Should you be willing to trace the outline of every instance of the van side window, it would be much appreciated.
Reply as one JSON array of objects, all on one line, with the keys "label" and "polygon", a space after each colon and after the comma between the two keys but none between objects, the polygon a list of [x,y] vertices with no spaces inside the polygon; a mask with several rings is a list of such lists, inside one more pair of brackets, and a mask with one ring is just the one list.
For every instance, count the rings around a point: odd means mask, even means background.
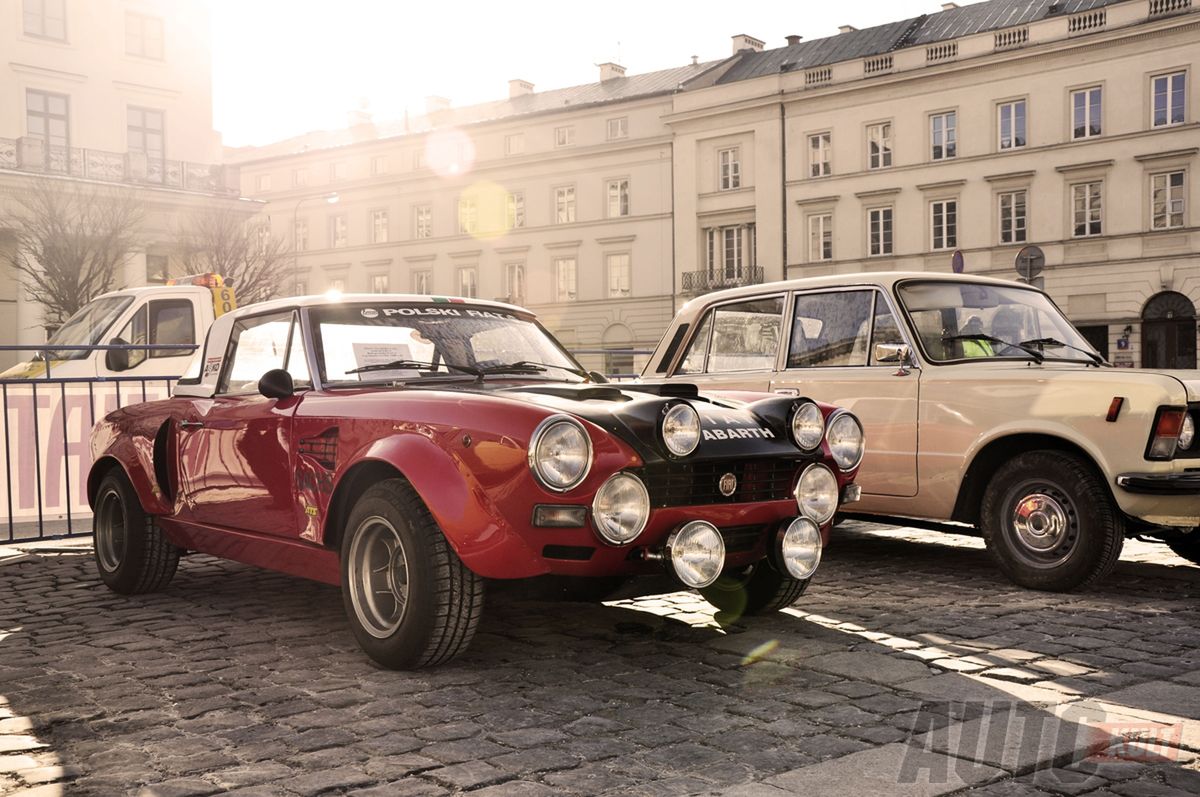
[{"label": "van side window", "polygon": [[788,368],[867,366],[874,290],[802,294],[796,295],[790,346],[787,363]]},{"label": "van side window", "polygon": [[[156,344],[190,345],[195,343],[195,328],[192,302],[184,299],[152,301],[149,306],[149,343]],[[152,350],[149,355],[152,358],[185,356],[191,353],[185,350],[168,350]]]},{"label": "van side window", "polygon": [[783,297],[774,297],[724,305],[712,309],[707,314],[690,346],[679,373],[716,373],[773,370],[781,339]]}]

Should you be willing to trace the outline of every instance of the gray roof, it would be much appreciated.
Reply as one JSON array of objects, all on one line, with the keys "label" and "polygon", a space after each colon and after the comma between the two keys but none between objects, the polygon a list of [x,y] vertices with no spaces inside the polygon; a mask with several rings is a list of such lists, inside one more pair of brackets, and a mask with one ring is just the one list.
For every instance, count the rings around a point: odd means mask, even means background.
[{"label": "gray roof", "polygon": [[1114,4],[1125,0],[989,0],[957,8],[770,50],[743,54],[739,62],[726,71],[716,82],[722,84],[788,71],[802,70],[848,60],[884,54],[902,48],[949,40],[983,32],[1022,25],[1049,17],[1069,15]]}]

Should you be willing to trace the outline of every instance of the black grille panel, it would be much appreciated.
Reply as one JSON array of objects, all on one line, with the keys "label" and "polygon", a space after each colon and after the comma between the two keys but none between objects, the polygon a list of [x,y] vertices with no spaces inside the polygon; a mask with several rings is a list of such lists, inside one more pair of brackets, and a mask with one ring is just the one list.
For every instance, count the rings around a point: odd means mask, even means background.
[{"label": "black grille panel", "polygon": [[752,551],[763,537],[766,530],[766,526],[739,526],[719,529],[725,545],[726,553],[741,553]]},{"label": "black grille panel", "polygon": [[[773,458],[729,461],[705,461],[681,463],[665,463],[644,468],[639,474],[648,489],[653,507],[664,507],[732,503],[747,503],[789,499],[802,462]],[[733,494],[727,497],[721,494],[718,483],[722,476],[731,472],[737,479],[737,486]]]}]

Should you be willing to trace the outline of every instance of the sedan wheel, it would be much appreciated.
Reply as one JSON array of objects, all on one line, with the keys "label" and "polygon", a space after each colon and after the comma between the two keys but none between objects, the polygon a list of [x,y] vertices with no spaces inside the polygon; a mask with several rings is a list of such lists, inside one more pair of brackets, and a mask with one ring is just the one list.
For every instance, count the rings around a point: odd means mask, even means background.
[{"label": "sedan wheel", "polygon": [[408,576],[408,563],[400,535],[388,520],[379,516],[372,516],[365,519],[355,533],[349,554],[350,558],[348,586],[354,611],[359,621],[372,636],[382,639],[395,632],[401,624],[408,604],[409,583]]},{"label": "sedan wheel", "polygon": [[160,590],[170,582],[177,568],[180,550],[165,539],[154,518],[144,512],[136,492],[120,468],[113,468],[103,477],[96,491],[93,534],[94,555],[101,580],[113,591],[124,594],[137,594]]}]

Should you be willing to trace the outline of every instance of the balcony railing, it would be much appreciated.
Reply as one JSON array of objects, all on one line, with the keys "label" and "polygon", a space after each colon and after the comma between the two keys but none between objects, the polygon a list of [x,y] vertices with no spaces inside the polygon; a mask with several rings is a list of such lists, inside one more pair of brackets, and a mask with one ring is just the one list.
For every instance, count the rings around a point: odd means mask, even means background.
[{"label": "balcony railing", "polygon": [[764,269],[760,267],[743,267],[737,273],[728,273],[723,270],[684,272],[682,276],[682,292],[686,295],[697,295],[721,289],[761,284],[764,280]]},{"label": "balcony railing", "polygon": [[205,193],[237,195],[240,191],[237,167],[152,158],[140,152],[116,153],[91,149],[47,145],[41,138],[24,137],[17,139],[0,139],[0,168],[30,173],[59,175],[106,182],[165,187]]}]

